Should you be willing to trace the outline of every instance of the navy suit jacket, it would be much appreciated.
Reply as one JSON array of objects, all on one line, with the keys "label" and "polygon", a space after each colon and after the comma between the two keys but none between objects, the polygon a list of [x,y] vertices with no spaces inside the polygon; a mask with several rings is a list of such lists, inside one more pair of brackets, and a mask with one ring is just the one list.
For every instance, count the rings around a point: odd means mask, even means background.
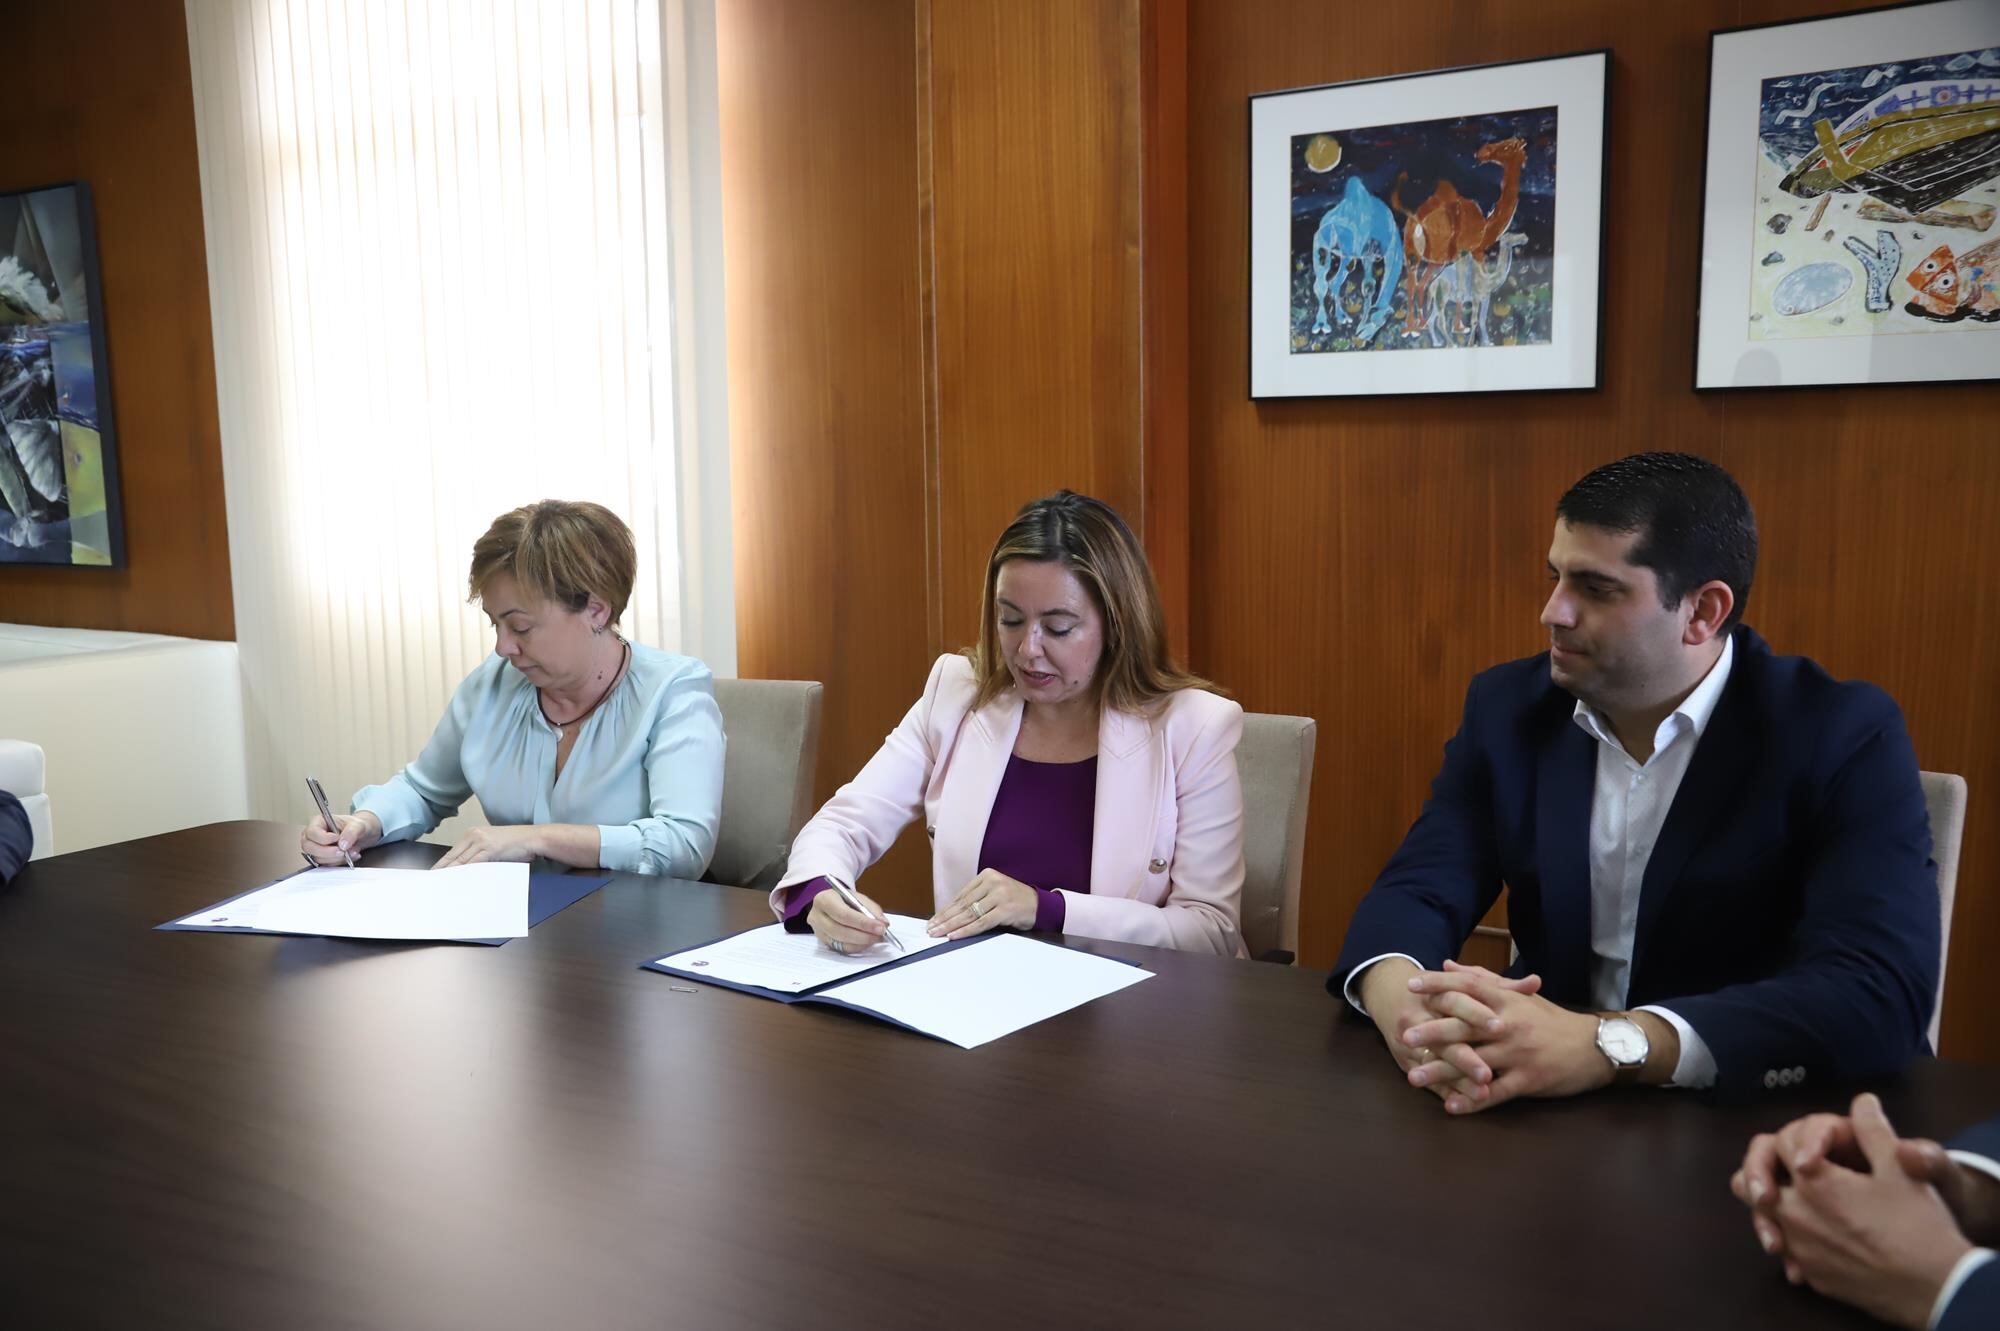
[{"label": "navy suit jacket", "polygon": [[[1694,1028],[1716,1059],[1718,1092],[1750,1093],[1799,1079],[1776,1074],[1796,1068],[1810,1082],[1848,1082],[1896,1073],[1926,1045],[1940,967],[1940,921],[1927,815],[1914,755],[1897,705],[1873,685],[1836,681],[1805,658],[1775,656],[1754,632],[1738,626],[1733,669],[1672,803],[1642,880],[1627,1005],[1666,1005]],[[1421,815],[1359,906],[1328,987],[1338,995],[1353,966],[1383,953],[1402,951],[1432,970],[1454,956],[1505,885],[1518,958],[1510,974],[1540,973],[1545,997],[1568,1007],[1589,1007],[1591,894],[1588,840],[1598,743],[1573,721],[1574,697],[1552,684],[1547,653],[1482,672],[1469,687],[1462,719]]]},{"label": "navy suit jacket", "polygon": [[[1937,1331],[1989,1331],[2000,1324],[2000,1259],[1986,1263],[1959,1288],[1938,1324]],[[1966,1132],[1949,1144],[1951,1149],[1970,1152],[2000,1162],[2000,1118],[1996,1118]]]},{"label": "navy suit jacket", "polygon": [[9,882],[29,858],[32,848],[32,830],[23,806],[17,798],[8,792],[0,791],[0,886]]},{"label": "navy suit jacket", "polygon": [[1961,1285],[1939,1320],[1936,1331],[1990,1331],[2000,1324],[2000,1259],[1987,1262]]}]

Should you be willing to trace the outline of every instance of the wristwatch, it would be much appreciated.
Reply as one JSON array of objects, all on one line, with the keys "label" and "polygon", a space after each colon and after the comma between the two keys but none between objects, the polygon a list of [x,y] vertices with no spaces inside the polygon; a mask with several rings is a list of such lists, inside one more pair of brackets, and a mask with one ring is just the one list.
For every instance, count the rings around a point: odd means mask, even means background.
[{"label": "wristwatch", "polygon": [[1600,1015],[1595,1042],[1597,1048],[1612,1065],[1614,1084],[1628,1084],[1636,1081],[1650,1052],[1649,1040],[1644,1030],[1630,1018],[1618,1015]]}]

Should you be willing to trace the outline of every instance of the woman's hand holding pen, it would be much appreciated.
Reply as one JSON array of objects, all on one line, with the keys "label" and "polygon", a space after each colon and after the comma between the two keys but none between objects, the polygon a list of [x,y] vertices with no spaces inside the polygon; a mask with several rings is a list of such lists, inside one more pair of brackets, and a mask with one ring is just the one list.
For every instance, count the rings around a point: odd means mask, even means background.
[{"label": "woman's hand holding pen", "polygon": [[321,866],[345,866],[348,854],[355,854],[381,841],[383,829],[379,818],[370,811],[350,815],[335,815],[337,827],[331,830],[326,827],[323,819],[317,814],[306,824],[301,837],[301,850],[307,858]]},{"label": "woman's hand holding pen", "polygon": [[823,890],[814,897],[806,918],[810,928],[821,944],[835,951],[858,952],[885,941],[888,931],[885,913],[878,903],[856,891],[855,897],[870,913],[864,914],[848,904],[838,890]]}]

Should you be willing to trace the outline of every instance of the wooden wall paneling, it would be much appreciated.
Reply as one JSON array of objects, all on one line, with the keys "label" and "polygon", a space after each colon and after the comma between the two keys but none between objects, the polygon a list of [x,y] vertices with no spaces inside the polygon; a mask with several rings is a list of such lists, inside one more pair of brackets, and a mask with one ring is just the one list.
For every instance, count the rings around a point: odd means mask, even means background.
[{"label": "wooden wall paneling", "polygon": [[[1312,714],[1322,722],[1307,849],[1301,959],[1330,965],[1351,911],[1416,813],[1476,669],[1541,649],[1542,560],[1557,495],[1589,466],[1645,447],[1680,447],[1718,458],[1740,478],[1758,509],[1765,546],[1749,618],[1779,648],[1883,685],[1903,704],[1923,766],[1965,773],[1972,788],[1942,1046],[1956,1056],[2000,1060],[2000,1029],[1979,1020],[1967,976],[2000,942],[1993,878],[2000,873],[2000,711],[1989,698],[2000,671],[1999,576],[1986,548],[2000,512],[2000,467],[1981,433],[1993,390],[1969,385],[1696,395],[1690,388],[1709,30],[1823,12],[1828,5],[1700,0],[1679,7],[1603,6],[1580,0],[1375,17],[1300,0],[1251,5],[1189,0],[1187,51],[1192,656],[1254,709]],[[1605,260],[1607,357],[1603,387],[1594,393],[1250,402],[1246,376],[1246,98],[1256,91],[1602,47],[1615,51]]]},{"label": "wooden wall paneling", "polygon": [[1095,494],[1143,531],[1140,232],[1141,227],[1139,0],[1077,5],[1070,0],[931,0],[929,11],[933,170],[938,482],[943,648],[973,640],[983,569],[995,538],[1021,503],[1064,486]]},{"label": "wooden wall paneling", "polygon": [[[717,12],[739,669],[745,677],[814,678],[827,685],[816,788],[822,800],[859,769],[919,694],[934,648],[927,619],[922,369],[919,335],[917,48],[910,7],[863,0],[723,0]],[[895,910],[924,910],[928,902],[928,858],[917,828],[870,874],[866,889]]]},{"label": "wooden wall paneling", "polygon": [[[1142,171],[1144,60],[1183,61],[1175,44],[1180,1],[918,0],[911,6],[806,0],[723,0],[719,18],[740,666],[746,675],[798,675],[825,680],[829,712],[818,777],[822,798],[858,767],[917,694],[931,656],[974,640],[981,579],[993,539],[1023,501],[1065,486],[1099,495],[1149,535],[1141,259],[1149,183],[1171,202],[1180,186]],[[868,882],[887,903],[916,910],[928,899],[928,868],[909,836]],[[1150,408],[1163,429],[1184,428],[1185,408],[1164,381]],[[1168,10],[1164,52],[1148,56],[1141,43],[1156,8]],[[1178,134],[1185,117],[1170,107],[1157,123]],[[1171,282],[1158,298],[1178,322]],[[1185,174],[1183,151],[1162,159]]]},{"label": "wooden wall paneling", "polygon": [[942,581],[943,543],[941,500],[942,450],[939,420],[941,389],[938,360],[936,218],[936,124],[931,0],[915,0],[916,42],[919,244],[919,318],[922,379],[925,565],[927,638],[933,654],[943,654],[951,635],[946,631]]},{"label": "wooden wall paneling", "polygon": [[1187,0],[1145,0],[1140,9],[1142,144],[1141,294],[1143,538],[1159,586],[1171,644],[1184,657],[1188,647],[1191,549],[1188,436],[1188,244]]},{"label": "wooden wall paneling", "polygon": [[185,18],[180,5],[132,5],[106,0],[74,0],[64,4],[9,7],[9,48],[34,54],[33,94],[18,99],[0,125],[0,189],[13,190],[75,179],[89,182],[95,207],[102,289],[94,294],[107,331],[108,380],[121,482],[126,566],[109,570],[0,566],[0,621],[234,639],[234,631],[199,174]]}]

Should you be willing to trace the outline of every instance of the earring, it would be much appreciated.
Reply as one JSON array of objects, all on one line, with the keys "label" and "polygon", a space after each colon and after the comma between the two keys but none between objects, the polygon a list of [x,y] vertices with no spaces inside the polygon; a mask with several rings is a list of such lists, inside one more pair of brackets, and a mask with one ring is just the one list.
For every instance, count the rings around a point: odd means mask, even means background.
[{"label": "earring", "polygon": [[605,630],[605,626],[601,625],[592,627],[592,631],[593,635],[601,636]]}]

